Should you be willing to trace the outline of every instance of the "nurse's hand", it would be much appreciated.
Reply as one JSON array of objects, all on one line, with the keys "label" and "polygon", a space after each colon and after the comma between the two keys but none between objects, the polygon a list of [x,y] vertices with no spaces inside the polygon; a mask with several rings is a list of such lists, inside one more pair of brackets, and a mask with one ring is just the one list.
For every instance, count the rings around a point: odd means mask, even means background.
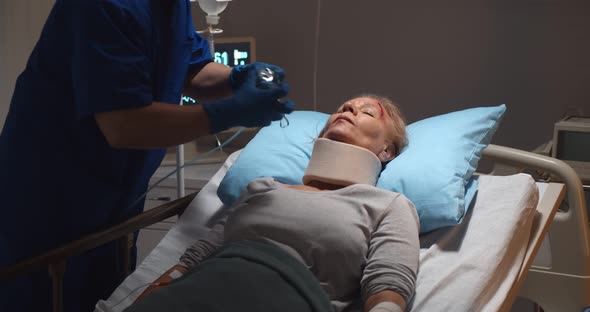
[{"label": "nurse's hand", "polygon": [[[265,81],[261,81],[260,77],[258,75],[261,71],[266,72],[268,69],[272,71],[274,76],[271,83],[282,83],[285,79],[285,72],[282,68],[275,65],[260,62],[256,62],[251,64],[241,65],[234,66],[231,71],[229,78],[230,84],[234,92],[239,89],[246,84],[253,82],[256,82],[258,87],[261,88],[261,82],[264,84]],[[268,80],[265,82],[269,82]]]},{"label": "nurse's hand", "polygon": [[[204,103],[203,107],[209,117],[210,129],[212,133],[216,133],[234,126],[257,127],[267,126],[273,121],[280,120],[284,114],[288,114],[292,112],[294,108],[294,103],[290,101],[280,100],[288,94],[289,89],[289,85],[283,82],[266,84],[262,87],[257,86],[257,72],[254,70],[248,70],[243,74],[247,75],[234,92],[234,96],[230,98],[208,103]],[[282,76],[284,79],[284,72]]]}]

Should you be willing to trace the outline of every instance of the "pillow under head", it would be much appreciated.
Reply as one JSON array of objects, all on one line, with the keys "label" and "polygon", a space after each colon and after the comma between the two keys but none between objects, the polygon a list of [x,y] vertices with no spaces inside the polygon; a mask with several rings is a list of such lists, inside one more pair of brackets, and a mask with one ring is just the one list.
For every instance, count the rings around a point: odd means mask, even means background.
[{"label": "pillow under head", "polygon": [[[479,107],[449,113],[421,120],[407,126],[408,144],[396,158],[388,163],[380,175],[376,187],[402,193],[415,204],[420,220],[420,232],[424,233],[441,227],[455,225],[460,223],[477,190],[477,181],[471,178],[477,166],[482,151],[490,142],[501,120],[506,109],[505,105],[490,107]],[[224,204],[229,206],[236,200],[251,180],[262,177],[272,177],[284,184],[302,184],[302,178],[309,161],[314,141],[330,115],[324,113],[309,111],[295,111],[288,116],[289,126],[281,129],[278,121],[260,130],[241,152],[239,157],[229,169],[218,189],[218,195]]]}]

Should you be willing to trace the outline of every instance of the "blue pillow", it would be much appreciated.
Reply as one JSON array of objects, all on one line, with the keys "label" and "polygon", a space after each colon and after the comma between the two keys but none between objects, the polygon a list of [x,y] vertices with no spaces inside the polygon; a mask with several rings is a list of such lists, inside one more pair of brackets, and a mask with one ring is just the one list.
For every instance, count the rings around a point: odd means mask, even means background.
[{"label": "blue pillow", "polygon": [[[480,158],[482,150],[489,144],[506,109],[505,105],[491,107],[479,107],[454,112],[429,118],[410,124],[407,128],[409,144],[400,155],[390,162],[382,172],[377,182],[377,187],[402,193],[415,204],[420,220],[420,232],[424,233],[441,227],[459,224],[477,190],[477,180],[471,179]],[[311,111],[296,111],[287,116],[290,122],[288,127],[282,129],[277,121],[264,128],[247,144],[236,161],[227,172],[218,189],[218,195],[224,204],[229,205],[235,201],[251,180],[261,177],[272,177],[285,184],[300,184],[313,148],[313,143],[330,115]]]},{"label": "blue pillow", "polygon": [[396,191],[402,193],[412,201],[417,208],[421,226],[421,232],[425,232],[441,227],[459,224],[475,194],[477,186],[476,181],[471,179],[480,158],[482,150],[489,144],[506,109],[505,104],[495,107],[479,107],[450,113],[429,118],[411,124],[407,127],[408,137],[408,145],[401,154],[386,166],[377,183],[377,187]]}]

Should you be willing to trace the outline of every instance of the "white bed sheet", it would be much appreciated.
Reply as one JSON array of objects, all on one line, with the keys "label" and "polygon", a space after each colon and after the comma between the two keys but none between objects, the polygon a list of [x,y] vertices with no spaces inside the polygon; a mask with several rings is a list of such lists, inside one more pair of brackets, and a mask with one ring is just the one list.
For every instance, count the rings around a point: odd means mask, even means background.
[{"label": "white bed sheet", "polygon": [[535,211],[539,196],[538,187],[529,175],[518,174],[510,176],[480,176],[476,201],[461,224],[455,227],[441,229],[421,237],[420,263],[412,311],[498,311],[510,290],[519,273],[526,252]]},{"label": "white bed sheet", "polygon": [[[420,264],[416,287],[416,294],[412,303],[412,311],[497,311],[506,297],[511,286],[518,275],[525,253],[539,192],[536,184],[530,176],[523,174],[510,176],[479,176],[479,192],[474,203],[461,225],[437,230],[421,237]],[[223,205],[215,193],[227,169],[237,158],[239,151],[231,156],[195,198],[178,221],[140,265],[124,281],[107,300],[97,302],[95,312],[121,311],[131,304],[151,282],[176,263],[186,247],[207,232],[207,226]]]}]

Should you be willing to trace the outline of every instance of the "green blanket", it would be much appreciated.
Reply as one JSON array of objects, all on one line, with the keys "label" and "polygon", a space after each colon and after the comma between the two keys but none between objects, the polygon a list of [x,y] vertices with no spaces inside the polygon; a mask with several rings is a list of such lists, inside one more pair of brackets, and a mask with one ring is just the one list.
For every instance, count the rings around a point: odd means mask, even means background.
[{"label": "green blanket", "polygon": [[213,256],[204,261],[191,271],[171,284],[156,291],[137,303],[129,307],[125,312],[162,311],[209,311],[214,312],[237,311],[252,311],[261,312],[265,311],[298,312],[333,312],[330,301],[312,273],[298,261],[275,246],[263,243],[250,241],[242,241],[225,245]]}]

